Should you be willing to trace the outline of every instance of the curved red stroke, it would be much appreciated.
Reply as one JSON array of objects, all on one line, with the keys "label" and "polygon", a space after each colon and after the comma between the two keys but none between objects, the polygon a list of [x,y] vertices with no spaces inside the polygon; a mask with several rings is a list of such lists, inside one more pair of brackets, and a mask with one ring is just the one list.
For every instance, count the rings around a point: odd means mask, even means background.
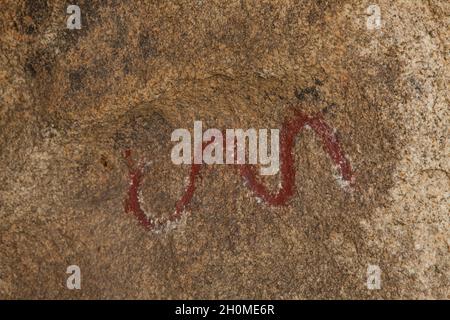
[{"label": "curved red stroke", "polygon": [[256,175],[253,169],[250,165],[241,165],[240,174],[247,179],[250,188],[260,197],[266,202],[271,205],[284,205],[295,192],[295,174],[293,150],[295,142],[295,137],[308,125],[319,137],[327,154],[329,155],[333,162],[337,165],[344,180],[350,183],[352,182],[352,172],[351,167],[341,148],[336,135],[334,134],[333,129],[326,124],[321,115],[310,117],[298,111],[292,119],[284,123],[281,130],[280,145],[280,160],[281,188],[276,194],[272,194],[264,185],[257,180]]},{"label": "curved red stroke", "polygon": [[[284,122],[281,130],[280,143],[280,162],[281,187],[275,194],[270,192],[258,179],[253,167],[247,164],[240,165],[240,175],[247,180],[249,188],[269,205],[285,205],[295,191],[295,174],[293,150],[296,136],[307,126],[311,128],[321,140],[324,150],[330,157],[333,162],[338,168],[343,179],[351,185],[353,181],[353,176],[351,166],[342,149],[336,135],[331,127],[324,121],[323,117],[319,114],[312,116],[307,115],[297,110],[293,118]],[[149,218],[141,208],[138,197],[140,184],[142,180],[144,172],[144,165],[140,164],[135,166],[131,157],[131,150],[124,152],[128,162],[129,169],[130,185],[127,199],[125,203],[125,211],[133,214],[146,229],[152,230],[170,221],[174,221],[180,219],[184,211],[190,202],[195,192],[195,184],[197,177],[200,174],[201,164],[192,164],[190,172],[188,185],[182,197],[177,201],[174,213],[170,215],[168,219],[164,221],[156,221]],[[211,142],[203,144],[203,148]]]}]

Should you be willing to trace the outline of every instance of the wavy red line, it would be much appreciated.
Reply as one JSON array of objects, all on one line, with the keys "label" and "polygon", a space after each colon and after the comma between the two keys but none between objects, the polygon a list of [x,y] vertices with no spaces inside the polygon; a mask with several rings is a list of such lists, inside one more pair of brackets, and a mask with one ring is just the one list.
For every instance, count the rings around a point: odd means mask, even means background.
[{"label": "wavy red line", "polygon": [[[295,161],[293,152],[296,136],[308,125],[321,140],[324,150],[338,168],[343,179],[351,185],[353,182],[353,175],[351,166],[342,149],[334,130],[326,123],[321,114],[309,116],[301,112],[297,111],[292,119],[285,121],[282,126],[280,136],[280,157],[281,163],[280,172],[281,186],[277,193],[270,192],[258,179],[253,166],[248,164],[240,165],[240,175],[247,180],[249,188],[259,197],[264,200],[267,204],[276,206],[281,205],[285,205],[295,192],[295,170],[294,165]],[[124,153],[128,163],[129,170],[130,185],[125,205],[125,211],[134,215],[137,219],[146,229],[151,230],[170,221],[175,221],[181,218],[184,211],[189,204],[194,194],[196,185],[195,184],[201,169],[201,164],[192,164],[190,172],[188,185],[183,195],[177,202],[175,208],[175,212],[165,221],[161,222],[157,222],[147,216],[140,205],[138,195],[144,172],[144,167],[142,164],[135,166],[131,157],[131,151],[129,149]]]}]

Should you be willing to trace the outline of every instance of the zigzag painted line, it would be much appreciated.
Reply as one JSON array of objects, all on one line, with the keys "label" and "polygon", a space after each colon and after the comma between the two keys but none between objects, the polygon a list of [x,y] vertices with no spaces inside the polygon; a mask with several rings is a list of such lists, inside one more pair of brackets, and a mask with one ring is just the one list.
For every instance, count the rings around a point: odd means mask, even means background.
[{"label": "zigzag painted line", "polygon": [[[352,168],[341,147],[337,137],[333,129],[326,123],[321,114],[310,116],[298,111],[297,111],[292,119],[286,120],[282,125],[280,141],[280,154],[281,166],[280,170],[281,182],[281,188],[275,193],[271,192],[259,181],[252,165],[244,164],[238,165],[240,174],[247,182],[247,184],[252,191],[269,205],[277,206],[281,205],[285,205],[295,192],[295,170],[294,166],[295,162],[293,152],[296,136],[306,127],[311,128],[320,139],[322,143],[324,151],[328,154],[332,161],[338,168],[343,180],[350,186],[354,183]],[[177,201],[174,213],[166,219],[162,221],[149,218],[142,208],[139,199],[139,189],[144,173],[144,165],[140,164],[136,166],[133,162],[131,155],[131,150],[126,150],[125,155],[128,164],[129,170],[130,185],[125,203],[125,211],[134,215],[143,227],[149,230],[157,230],[162,228],[169,223],[181,219],[194,194],[196,186],[196,181],[201,169],[202,164],[192,164],[189,176],[189,183],[182,197]],[[208,144],[213,141],[203,144],[203,149]]]}]

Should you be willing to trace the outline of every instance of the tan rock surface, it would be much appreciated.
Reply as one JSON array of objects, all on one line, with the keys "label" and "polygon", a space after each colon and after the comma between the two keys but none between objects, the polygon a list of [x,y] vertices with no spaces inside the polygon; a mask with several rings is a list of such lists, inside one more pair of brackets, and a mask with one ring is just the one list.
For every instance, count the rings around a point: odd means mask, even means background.
[{"label": "tan rock surface", "polygon": [[[376,1],[381,10],[382,29],[367,30],[369,1],[165,1],[78,1],[82,14],[82,30],[66,30],[66,1],[11,1],[1,1],[0,22],[0,298],[272,298],[283,299],[326,298],[450,298],[449,139],[449,26],[450,6],[448,1]],[[286,206],[274,207],[259,202],[230,165],[204,168],[187,216],[175,229],[158,233],[146,231],[123,207],[130,181],[124,151],[131,148],[134,160],[144,159],[150,163],[141,187],[145,210],[166,218],[182,194],[189,168],[172,164],[170,133],[177,128],[192,129],[194,120],[202,120],[210,128],[279,128],[295,108],[309,114],[323,112],[324,119],[335,128],[354,171],[355,184],[352,191],[341,189],[335,170],[314,134],[308,130],[297,138],[295,149],[297,190]],[[82,268],[82,290],[66,289],[66,268],[73,263]],[[367,290],[366,273],[369,263],[381,267],[383,284],[380,290]],[[278,176],[263,179],[274,191],[278,185]]]}]

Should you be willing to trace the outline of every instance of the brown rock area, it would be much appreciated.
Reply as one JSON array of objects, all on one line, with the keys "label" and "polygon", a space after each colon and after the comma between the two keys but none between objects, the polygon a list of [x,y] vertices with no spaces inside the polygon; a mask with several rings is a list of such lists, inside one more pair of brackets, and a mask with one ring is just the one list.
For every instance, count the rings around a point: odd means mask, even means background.
[{"label": "brown rock area", "polygon": [[[0,9],[0,299],[32,298],[84,299],[97,298],[180,299],[256,298],[261,299],[450,299],[449,136],[449,26],[450,6],[448,1],[375,1],[381,11],[381,29],[367,29],[369,1],[127,1],[74,1],[81,9],[82,29],[66,29],[66,1],[5,0]],[[201,120],[207,128],[280,128],[285,119],[291,117],[294,109],[309,114],[322,113],[325,121],[334,128],[354,172],[354,186],[350,191],[341,187],[336,170],[313,131],[305,131],[295,139],[296,194],[283,206],[270,206],[258,200],[231,165],[204,166],[186,216],[174,229],[156,233],[144,229],[124,207],[130,182],[125,150],[132,150],[132,158],[149,162],[141,187],[144,210],[162,218],[172,213],[185,185],[190,166],[171,163],[171,132],[178,127],[192,130],[194,121]],[[68,290],[66,267],[75,264],[81,268],[82,290]],[[381,290],[367,290],[367,265],[378,265],[381,270]],[[279,175],[261,178],[273,190],[278,189]]]}]

